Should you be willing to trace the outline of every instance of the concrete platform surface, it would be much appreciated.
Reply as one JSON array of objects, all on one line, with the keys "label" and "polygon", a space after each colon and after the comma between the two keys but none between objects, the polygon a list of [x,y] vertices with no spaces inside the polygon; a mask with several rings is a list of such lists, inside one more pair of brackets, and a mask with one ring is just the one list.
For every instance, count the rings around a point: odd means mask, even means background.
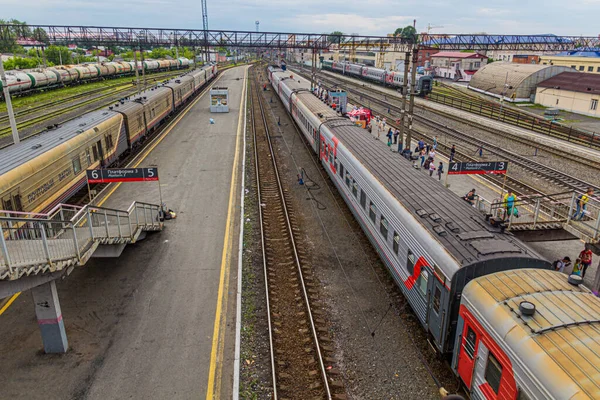
[{"label": "concrete platform surface", "polygon": [[[70,348],[68,353],[58,356],[44,355],[30,294],[21,295],[0,318],[0,398],[168,399],[198,399],[207,397],[209,381],[214,384],[214,393],[222,398],[232,398],[236,268],[239,225],[239,186],[231,181],[240,177],[243,129],[239,129],[240,108],[247,67],[239,67],[224,72],[216,85],[229,87],[230,113],[210,114],[208,92],[199,100],[139,166],[158,166],[163,199],[178,215],[177,220],[167,221],[162,233],[149,234],[147,239],[126,248],[119,259],[95,259],[60,283],[58,287]],[[102,206],[117,208],[129,206],[133,200],[159,203],[159,188],[156,182],[121,184]],[[221,316],[217,338],[215,326],[215,314]]]}]

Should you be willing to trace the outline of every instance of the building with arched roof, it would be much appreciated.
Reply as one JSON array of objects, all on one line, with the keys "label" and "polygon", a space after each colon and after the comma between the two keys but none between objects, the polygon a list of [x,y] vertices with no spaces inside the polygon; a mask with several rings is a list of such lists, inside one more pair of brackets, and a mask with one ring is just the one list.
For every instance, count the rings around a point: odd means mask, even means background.
[{"label": "building with arched roof", "polygon": [[530,101],[535,94],[538,83],[566,71],[571,71],[570,67],[562,66],[543,65],[535,64],[522,64],[503,62],[495,62],[486,65],[474,74],[470,82],[468,87],[473,90],[489,95],[500,98],[504,97],[506,101],[518,102],[523,101]]}]

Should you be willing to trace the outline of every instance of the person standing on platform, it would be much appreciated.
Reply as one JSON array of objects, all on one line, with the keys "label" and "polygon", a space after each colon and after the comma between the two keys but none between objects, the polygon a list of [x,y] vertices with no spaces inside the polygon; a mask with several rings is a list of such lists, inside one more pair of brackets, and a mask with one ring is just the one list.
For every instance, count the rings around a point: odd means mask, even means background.
[{"label": "person standing on platform", "polygon": [[425,142],[424,144],[423,140],[419,140],[418,143],[418,147],[419,151],[423,149],[425,146]]},{"label": "person standing on platform", "polygon": [[393,132],[392,134],[392,129],[390,128],[386,135],[388,139],[387,145],[389,146],[387,147],[390,147],[392,143],[392,138]]},{"label": "person standing on platform", "polygon": [[381,133],[381,129],[382,127],[380,122],[378,122],[377,125],[377,138],[375,139],[379,140]]},{"label": "person standing on platform", "polygon": [[561,260],[559,260],[555,262],[555,270],[559,272],[564,272],[565,268],[571,265],[571,261],[570,257],[566,256]]},{"label": "person standing on platform", "polygon": [[510,218],[511,214],[518,218],[519,216],[518,210],[516,206],[517,201],[517,197],[510,189],[507,194],[504,197],[503,202],[505,206],[507,214],[507,219]]},{"label": "person standing on platform", "polygon": [[398,129],[395,129],[393,134],[394,140],[393,144],[397,144],[398,141],[399,131]]},{"label": "person standing on platform", "polygon": [[425,148],[422,148],[420,152],[420,156],[421,160],[420,164],[422,168],[425,161],[426,156],[426,152]]},{"label": "person standing on platform", "polygon": [[437,149],[437,144],[438,144],[437,140],[437,136],[434,136],[433,143],[433,148],[434,150]]},{"label": "person standing on platform", "polygon": [[429,153],[431,148],[432,147],[428,144],[426,144],[425,149],[426,149],[426,153]]},{"label": "person standing on platform", "polygon": [[576,210],[572,217],[573,220],[581,220],[585,214],[586,207],[590,197],[594,194],[594,190],[592,187],[588,187],[586,193],[581,195],[577,197],[576,204]]},{"label": "person standing on platform", "polygon": [[582,278],[585,277],[586,272],[588,268],[592,263],[592,251],[589,249],[585,248],[580,252],[579,257],[580,261],[581,259],[581,274]]},{"label": "person standing on platform", "polygon": [[431,149],[428,153],[429,158],[431,158],[431,160],[435,160],[434,159],[436,155],[436,153],[434,149],[432,147]]},{"label": "person standing on platform", "polygon": [[449,162],[453,162],[456,152],[455,144],[454,146],[453,144],[452,147],[450,151],[450,155]]},{"label": "person standing on platform", "polygon": [[441,177],[444,172],[443,162],[440,161],[437,170],[438,180],[442,181],[441,180]]},{"label": "person standing on platform", "polygon": [[435,164],[432,159],[430,160],[429,171],[430,177],[432,177],[434,172],[436,171],[436,167]]}]

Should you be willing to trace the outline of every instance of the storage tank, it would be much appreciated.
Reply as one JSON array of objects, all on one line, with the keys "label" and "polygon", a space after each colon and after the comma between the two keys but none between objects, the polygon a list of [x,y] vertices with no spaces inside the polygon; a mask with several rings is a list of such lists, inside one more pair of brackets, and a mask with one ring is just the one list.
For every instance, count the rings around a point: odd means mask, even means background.
[{"label": "storage tank", "polygon": [[64,69],[63,70],[61,65],[56,67],[47,68],[58,76],[58,82],[65,83],[71,82],[72,78],[70,72]]},{"label": "storage tank", "polygon": [[150,71],[155,70],[159,68],[159,62],[155,60],[150,60],[148,61],[144,61],[144,67],[146,71]]},{"label": "storage tank", "polygon": [[31,70],[27,71],[27,73],[31,79],[32,84],[31,87],[34,88],[44,87],[56,83],[58,80],[58,76],[54,73],[45,69],[40,69],[36,70]]},{"label": "storage tank", "polygon": [[156,60],[157,64],[158,62],[159,69],[163,70],[164,69],[168,69],[170,68],[170,64],[169,60]]},{"label": "storage tank", "polygon": [[[7,85],[9,89],[9,92],[17,92],[21,91],[26,90],[32,87],[32,82],[30,77],[24,72],[16,70],[18,71],[7,71],[6,73]],[[2,84],[0,80],[0,89],[3,89]]]}]

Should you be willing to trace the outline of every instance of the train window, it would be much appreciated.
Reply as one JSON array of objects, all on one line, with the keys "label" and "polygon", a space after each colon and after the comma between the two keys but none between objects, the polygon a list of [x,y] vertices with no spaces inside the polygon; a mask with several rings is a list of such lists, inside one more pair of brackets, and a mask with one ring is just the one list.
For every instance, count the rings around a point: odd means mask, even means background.
[{"label": "train window", "polygon": [[384,238],[385,239],[387,240],[388,234],[388,222],[382,214],[380,221],[380,232]]},{"label": "train window", "polygon": [[415,256],[413,252],[410,250],[408,250],[407,263],[407,268],[408,272],[412,275],[414,270],[414,266],[416,262]]},{"label": "train window", "polygon": [[441,298],[441,291],[439,287],[437,286],[436,285],[435,289],[433,301],[433,308],[436,314],[440,314],[439,313]]},{"label": "train window", "polygon": [[399,248],[399,243],[400,237],[398,233],[394,231],[393,238],[393,250],[395,254],[398,254]]},{"label": "train window", "polygon": [[99,156],[98,155],[98,151],[96,146],[93,146],[92,148],[93,154],[93,158],[94,162],[98,160]]},{"label": "train window", "polygon": [[349,189],[350,187],[350,181],[352,178],[350,174],[348,173],[346,173],[345,179],[346,185],[347,185]]},{"label": "train window", "polygon": [[12,202],[9,196],[7,199],[3,199],[2,204],[3,210],[10,211],[14,211],[12,206]]},{"label": "train window", "polygon": [[466,338],[465,339],[464,350],[468,357],[472,359],[474,358],[475,349],[477,338],[476,334],[471,327],[468,327],[467,330]]},{"label": "train window", "polygon": [[112,148],[113,144],[112,137],[112,135],[107,135],[105,138],[106,148],[108,149]]},{"label": "train window", "polygon": [[429,275],[426,269],[422,269],[417,282],[419,290],[423,296],[426,296],[427,292],[428,281]]},{"label": "train window", "polygon": [[81,158],[77,157],[72,160],[73,170],[75,175],[81,171],[81,164],[80,159]]},{"label": "train window", "polygon": [[85,156],[87,163],[88,166],[91,165],[92,161],[91,159],[90,150],[88,149],[86,149],[86,153]]},{"label": "train window", "polygon": [[336,171],[338,168],[338,161],[337,157],[334,157],[334,167]]},{"label": "train window", "polygon": [[329,154],[329,159],[331,164],[333,164],[333,151],[330,147]]},{"label": "train window", "polygon": [[488,360],[485,372],[485,379],[496,394],[498,394],[502,373],[502,366],[490,351],[488,358]]},{"label": "train window", "polygon": [[364,209],[366,206],[366,194],[361,188],[361,192],[360,203],[362,208]]},{"label": "train window", "polygon": [[15,211],[23,211],[21,199],[21,195],[19,194],[13,196]]},{"label": "train window", "polygon": [[358,185],[354,179],[353,178],[352,188],[352,192],[355,197],[357,197],[358,191]]},{"label": "train window", "polygon": [[344,168],[343,164],[340,163],[340,168],[339,173],[340,177],[343,177],[344,175]]},{"label": "train window", "polygon": [[370,202],[369,213],[370,218],[374,224],[376,221],[376,206],[372,203],[374,202]]}]

